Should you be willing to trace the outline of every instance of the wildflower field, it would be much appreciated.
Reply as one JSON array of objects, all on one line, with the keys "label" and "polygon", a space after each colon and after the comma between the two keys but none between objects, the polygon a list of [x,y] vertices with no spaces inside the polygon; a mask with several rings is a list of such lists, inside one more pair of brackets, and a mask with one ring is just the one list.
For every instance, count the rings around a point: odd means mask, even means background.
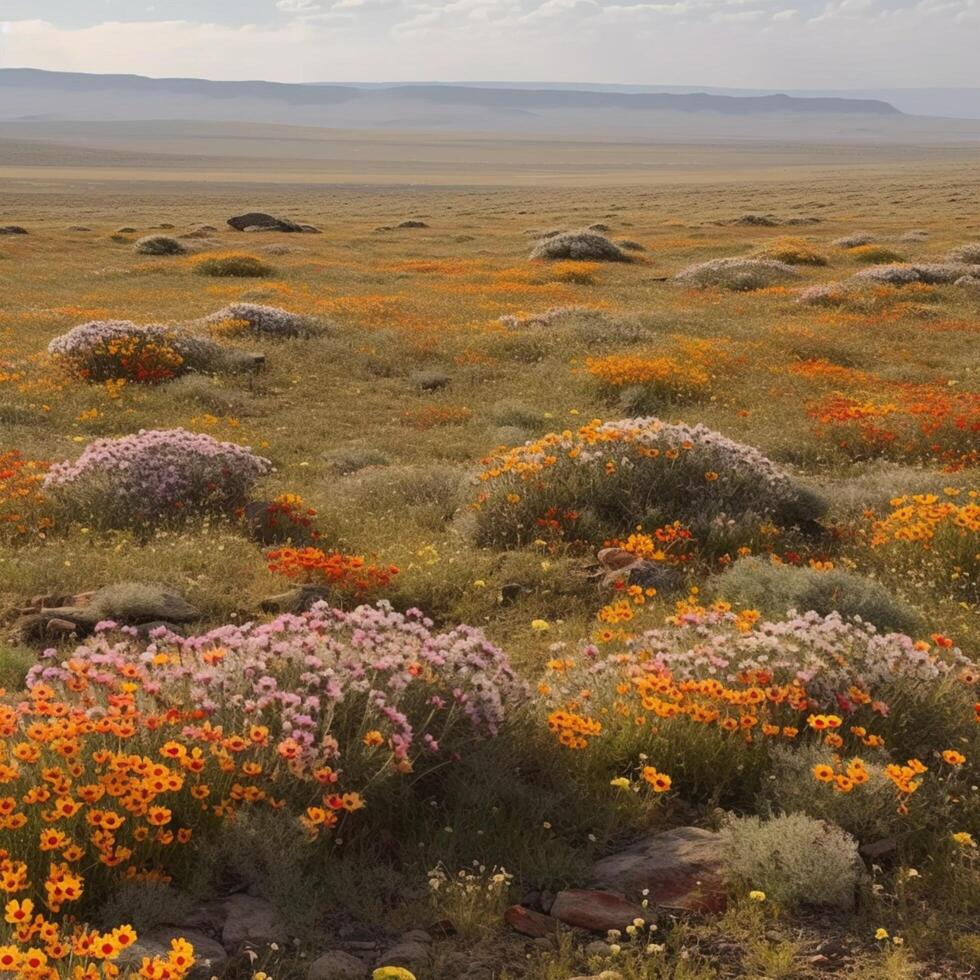
[{"label": "wildflower field", "polygon": [[[3,216],[28,230],[0,241],[0,973],[37,978],[491,980],[966,977],[980,975],[980,194],[976,173],[937,170],[929,181],[900,168],[782,179],[596,188],[393,188],[13,183]],[[238,232],[226,220],[253,204],[319,232]]]}]

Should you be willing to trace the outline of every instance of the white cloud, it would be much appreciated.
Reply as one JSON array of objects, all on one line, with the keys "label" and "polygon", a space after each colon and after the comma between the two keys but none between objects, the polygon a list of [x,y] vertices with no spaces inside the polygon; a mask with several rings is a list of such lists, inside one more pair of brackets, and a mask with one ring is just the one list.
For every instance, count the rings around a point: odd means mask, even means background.
[{"label": "white cloud", "polygon": [[898,85],[976,85],[974,22],[980,17],[980,0],[809,0],[789,5],[782,0],[269,0],[267,22],[235,25],[179,20],[111,21],[74,29],[39,19],[10,21],[0,39],[0,64],[66,70],[232,78],[266,78],[288,81],[473,79],[630,82],[747,87],[825,88]]}]

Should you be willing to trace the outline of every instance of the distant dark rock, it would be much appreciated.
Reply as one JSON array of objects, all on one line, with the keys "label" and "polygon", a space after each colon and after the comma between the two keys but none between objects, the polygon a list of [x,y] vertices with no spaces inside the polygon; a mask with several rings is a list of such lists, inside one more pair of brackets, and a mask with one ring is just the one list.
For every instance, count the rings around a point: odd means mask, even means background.
[{"label": "distant dark rock", "polygon": [[429,226],[426,222],[419,220],[407,220],[398,224],[397,228],[428,228]]},{"label": "distant dark rock", "polygon": [[302,225],[287,219],[278,218],[263,212],[250,212],[245,214],[229,218],[226,224],[239,231],[244,231],[248,229],[258,229],[272,231],[295,233],[302,233],[304,229]]},{"label": "distant dark rock", "polygon": [[0,226],[0,235],[27,235],[28,233],[26,229],[17,225],[7,225],[5,226]]}]

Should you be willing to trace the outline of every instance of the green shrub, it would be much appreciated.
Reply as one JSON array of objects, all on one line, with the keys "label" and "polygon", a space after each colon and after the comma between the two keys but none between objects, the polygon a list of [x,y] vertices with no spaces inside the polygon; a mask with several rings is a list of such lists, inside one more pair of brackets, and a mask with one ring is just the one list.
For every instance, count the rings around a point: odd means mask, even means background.
[{"label": "green shrub", "polygon": [[874,244],[865,244],[848,249],[848,256],[863,263],[874,264],[881,264],[905,261],[905,257],[885,246]]},{"label": "green shrub", "polygon": [[774,903],[789,909],[804,905],[848,909],[853,907],[860,866],[856,840],[837,826],[796,813],[765,820],[755,817],[732,818],[726,825],[727,855],[726,863],[731,887],[738,893],[759,889]]},{"label": "green shrub", "polygon": [[231,253],[201,257],[194,262],[194,271],[198,274],[215,277],[266,277],[272,275],[274,269],[257,257],[245,254]]},{"label": "green shrub", "polygon": [[823,616],[837,610],[844,618],[858,617],[884,630],[914,634],[922,627],[921,619],[914,609],[896,598],[877,581],[840,569],[822,570],[776,563],[756,557],[746,557],[739,560],[723,573],[711,579],[706,587],[709,597],[727,600],[740,606],[757,609],[770,619],[782,618],[789,610],[794,609],[801,613],[813,611]]},{"label": "green shrub", "polygon": [[36,663],[36,655],[26,648],[0,645],[0,687],[10,691],[22,690],[28,670]]}]

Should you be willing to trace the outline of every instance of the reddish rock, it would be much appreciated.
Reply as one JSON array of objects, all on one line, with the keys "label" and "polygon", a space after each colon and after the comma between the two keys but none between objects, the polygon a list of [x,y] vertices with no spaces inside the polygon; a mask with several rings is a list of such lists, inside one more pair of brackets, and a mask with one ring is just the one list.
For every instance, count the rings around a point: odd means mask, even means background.
[{"label": "reddish rock", "polygon": [[505,922],[518,932],[532,938],[544,938],[554,934],[559,926],[558,920],[549,915],[529,909],[521,905],[514,905],[507,909],[504,915]]},{"label": "reddish rock", "polygon": [[726,891],[724,873],[724,842],[721,834],[694,827],[682,827],[651,836],[624,850],[600,860],[593,868],[593,883],[599,887],[618,890],[627,895],[647,898],[651,906],[697,911],[721,911],[726,905]]},{"label": "reddish rock", "polygon": [[551,909],[551,916],[568,925],[601,933],[605,933],[612,929],[623,930],[638,918],[648,923],[654,922],[656,917],[651,911],[629,901],[621,894],[611,891],[582,889],[578,890],[564,890],[557,895]]}]

